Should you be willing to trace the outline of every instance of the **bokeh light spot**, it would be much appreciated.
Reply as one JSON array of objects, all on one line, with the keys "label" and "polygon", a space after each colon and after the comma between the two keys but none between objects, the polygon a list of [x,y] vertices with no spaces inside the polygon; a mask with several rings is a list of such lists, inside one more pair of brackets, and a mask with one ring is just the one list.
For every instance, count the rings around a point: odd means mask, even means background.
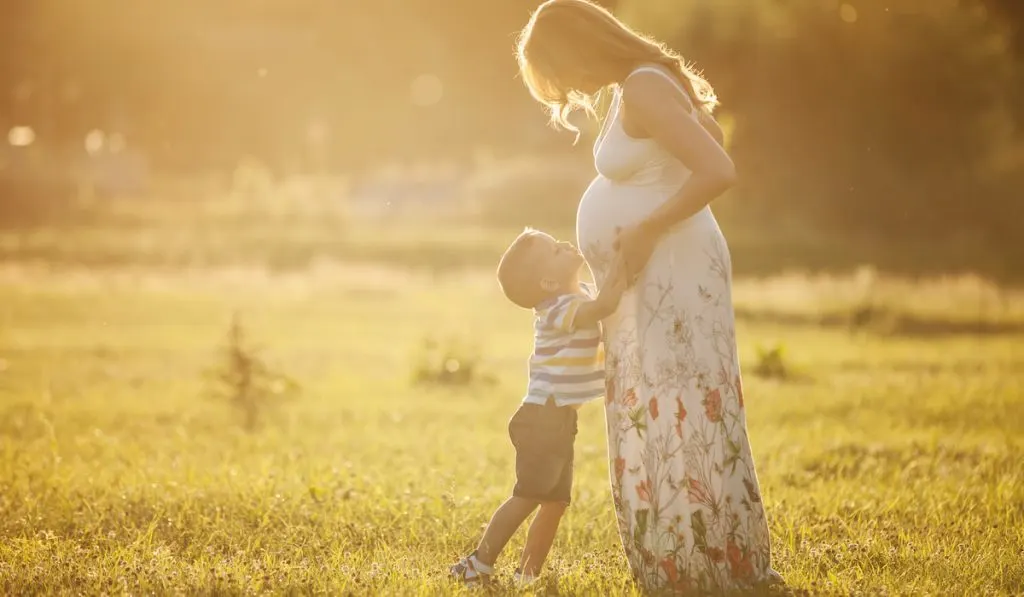
[{"label": "bokeh light spot", "polygon": [[855,23],[858,18],[858,13],[855,7],[850,4],[845,3],[840,6],[839,13],[842,20],[847,23]]},{"label": "bokeh light spot", "polygon": [[90,154],[95,154],[100,152],[106,143],[106,136],[104,132],[95,128],[85,136],[84,144],[86,152]]},{"label": "bokeh light spot", "polygon": [[11,146],[20,147],[26,147],[30,145],[34,142],[36,137],[35,132],[30,126],[15,126],[10,129],[8,133],[8,141]]},{"label": "bokeh light spot", "polygon": [[413,104],[422,107],[428,107],[436,104],[441,101],[443,94],[443,83],[437,76],[430,74],[422,74],[414,79],[410,87],[410,93]]}]

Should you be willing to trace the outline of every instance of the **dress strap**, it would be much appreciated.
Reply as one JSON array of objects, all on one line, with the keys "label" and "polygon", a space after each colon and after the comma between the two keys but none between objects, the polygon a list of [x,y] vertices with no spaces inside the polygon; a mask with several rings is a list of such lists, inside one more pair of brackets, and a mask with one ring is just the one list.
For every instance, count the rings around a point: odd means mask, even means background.
[{"label": "dress strap", "polygon": [[692,108],[695,102],[690,93],[683,84],[679,81],[677,77],[670,75],[667,71],[666,67],[660,66],[644,65],[635,69],[627,76],[626,80],[641,72],[654,72],[672,83],[674,87],[682,93],[684,97]]},{"label": "dress strap", "polygon": [[608,88],[613,95],[597,138],[594,143],[593,148],[595,156],[608,133],[614,121],[618,117],[620,101],[620,88],[617,87],[613,88]]}]

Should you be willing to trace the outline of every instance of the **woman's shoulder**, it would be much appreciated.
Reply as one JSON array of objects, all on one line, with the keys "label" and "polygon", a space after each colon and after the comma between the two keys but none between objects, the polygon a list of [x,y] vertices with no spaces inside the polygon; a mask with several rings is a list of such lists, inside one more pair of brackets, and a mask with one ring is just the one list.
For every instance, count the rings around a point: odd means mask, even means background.
[{"label": "woman's shoulder", "polygon": [[692,111],[694,102],[689,91],[680,79],[679,74],[663,64],[657,63],[644,63],[635,67],[622,83],[622,95],[627,104],[632,98],[634,103],[638,100],[643,103],[660,102],[672,98],[686,107],[688,111]]},{"label": "woman's shoulder", "polygon": [[659,73],[670,78],[675,77],[675,71],[668,66],[664,64],[656,62],[643,62],[636,65],[630,72],[627,78],[632,76],[637,73],[645,71]]},{"label": "woman's shoulder", "polygon": [[687,93],[682,83],[679,79],[679,74],[664,64],[656,63],[641,63],[632,69],[622,83],[623,88],[626,88],[630,81],[637,81],[645,79],[649,79],[656,80],[660,79],[670,83],[682,92]]}]

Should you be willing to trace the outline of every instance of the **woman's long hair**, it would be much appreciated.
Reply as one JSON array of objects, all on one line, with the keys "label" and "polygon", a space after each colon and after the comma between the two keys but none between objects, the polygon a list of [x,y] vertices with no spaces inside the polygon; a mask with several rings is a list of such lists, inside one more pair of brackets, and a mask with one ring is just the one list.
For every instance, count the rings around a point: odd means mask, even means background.
[{"label": "woman's long hair", "polygon": [[657,64],[668,68],[682,82],[695,106],[710,113],[719,104],[713,88],[694,68],[666,46],[629,28],[607,10],[587,0],[548,0],[536,9],[520,34],[517,45],[517,59],[523,81],[533,97],[548,108],[552,126],[573,131],[579,136],[579,130],[568,121],[568,116],[579,108],[594,117],[598,93],[610,85],[619,83],[635,68],[644,64]]}]

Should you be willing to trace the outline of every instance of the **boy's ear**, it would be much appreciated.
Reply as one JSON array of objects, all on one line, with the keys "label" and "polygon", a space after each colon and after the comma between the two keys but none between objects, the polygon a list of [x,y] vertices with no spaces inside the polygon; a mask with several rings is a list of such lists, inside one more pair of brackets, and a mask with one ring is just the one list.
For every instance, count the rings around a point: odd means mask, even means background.
[{"label": "boy's ear", "polygon": [[545,277],[540,280],[540,286],[542,290],[549,293],[557,291],[561,285],[555,280],[550,278]]}]

